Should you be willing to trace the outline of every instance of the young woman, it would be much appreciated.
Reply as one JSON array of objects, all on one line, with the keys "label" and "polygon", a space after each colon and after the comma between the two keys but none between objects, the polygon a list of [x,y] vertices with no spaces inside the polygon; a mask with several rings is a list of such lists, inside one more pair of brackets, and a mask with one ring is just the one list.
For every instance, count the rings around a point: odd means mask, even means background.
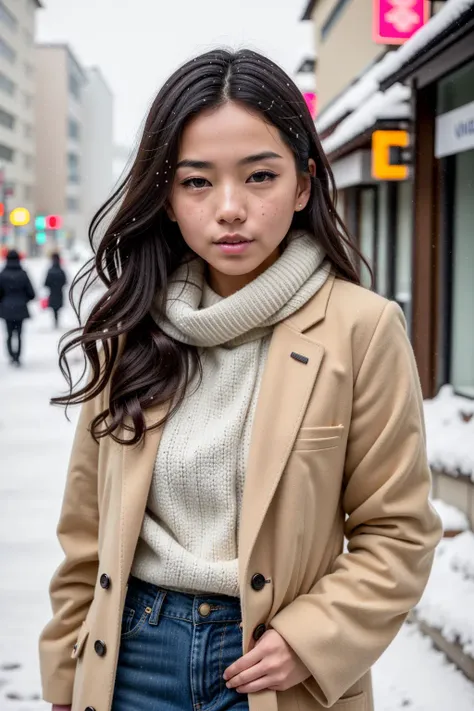
[{"label": "young woman", "polygon": [[416,369],[399,307],[360,287],[350,242],[334,207],[332,176],[306,105],[296,86],[273,62],[251,51],[212,51],[183,66],[163,86],[149,113],[136,160],[123,185],[92,222],[91,239],[106,218],[110,222],[97,249],[95,267],[107,290],[62,356],[79,343],[88,358],[91,374],[86,385],[55,403],[84,403],[73,448],[58,533],[66,557],[50,584],[54,617],[43,632],[40,645],[44,696],[57,710],[72,707],[74,711],[244,711],[315,711],[329,706],[346,711],[372,711],[370,668],[394,637],[425,586],[440,533],[439,521],[429,504],[430,475],[425,453],[422,405]]}]

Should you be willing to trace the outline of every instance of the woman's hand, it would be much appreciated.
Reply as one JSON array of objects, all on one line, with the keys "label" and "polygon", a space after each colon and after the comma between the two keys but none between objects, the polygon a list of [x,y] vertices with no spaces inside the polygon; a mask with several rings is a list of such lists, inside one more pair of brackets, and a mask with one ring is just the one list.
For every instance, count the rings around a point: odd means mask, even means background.
[{"label": "woman's hand", "polygon": [[302,682],[310,676],[310,672],[293,651],[279,633],[271,629],[264,634],[253,649],[227,668],[224,674],[227,688],[234,688],[240,693],[246,694],[268,689],[278,691],[284,691]]}]

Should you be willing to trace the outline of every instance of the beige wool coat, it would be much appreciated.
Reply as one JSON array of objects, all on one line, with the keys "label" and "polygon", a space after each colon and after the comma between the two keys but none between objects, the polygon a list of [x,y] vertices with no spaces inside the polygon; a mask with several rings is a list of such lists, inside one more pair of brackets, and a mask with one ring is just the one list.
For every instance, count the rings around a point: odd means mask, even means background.
[{"label": "beige wool coat", "polygon": [[[410,609],[418,602],[428,578],[434,549],[441,535],[440,521],[429,504],[430,474],[426,458],[422,403],[417,373],[400,308],[375,294],[332,276],[312,301],[274,329],[256,410],[244,492],[239,543],[239,570],[243,624],[243,653],[253,647],[253,629],[262,624],[277,630],[311,671],[309,680],[284,692],[266,691],[249,696],[250,711],[318,711],[328,707],[343,711],[373,711],[370,668],[396,635]],[[72,704],[74,711],[110,711],[121,635],[121,619],[128,579],[146,506],[161,430],[149,432],[143,445],[125,448],[106,438],[96,445],[87,429],[96,412],[103,410],[107,392],[83,406],[73,448],[58,531],[65,558],[51,582],[53,617],[40,638],[40,656],[44,698],[57,704]],[[256,572],[264,575],[267,583],[262,590],[254,590],[250,583]],[[146,416],[150,424],[160,418],[161,409],[149,409]],[[93,645],[98,639],[105,644],[106,655],[98,656]],[[348,541],[348,551],[343,553],[344,535]],[[303,355],[307,362],[293,358],[292,354]],[[105,574],[111,584],[102,587]]]}]

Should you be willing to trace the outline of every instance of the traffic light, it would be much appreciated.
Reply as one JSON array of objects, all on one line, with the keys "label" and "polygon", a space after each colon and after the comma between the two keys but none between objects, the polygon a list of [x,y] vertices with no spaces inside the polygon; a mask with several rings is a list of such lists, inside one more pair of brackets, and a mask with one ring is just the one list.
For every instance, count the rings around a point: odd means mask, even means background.
[{"label": "traffic light", "polygon": [[38,231],[44,231],[46,228],[46,218],[44,215],[40,215],[35,218],[35,229]]},{"label": "traffic light", "polygon": [[53,230],[57,230],[61,228],[62,226],[62,218],[58,215],[49,215],[47,216],[46,217],[46,229]]},{"label": "traffic light", "polygon": [[36,233],[36,243],[39,245],[43,245],[46,243],[47,239],[46,233],[41,231]]}]

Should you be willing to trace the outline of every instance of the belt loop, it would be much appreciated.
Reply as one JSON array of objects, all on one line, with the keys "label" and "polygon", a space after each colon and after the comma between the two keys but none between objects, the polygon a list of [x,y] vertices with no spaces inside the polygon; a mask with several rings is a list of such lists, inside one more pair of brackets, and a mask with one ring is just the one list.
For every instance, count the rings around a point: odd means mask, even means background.
[{"label": "belt loop", "polygon": [[151,614],[149,620],[149,625],[158,625],[159,619],[160,614],[162,605],[166,596],[166,591],[158,590],[153,606]]}]

